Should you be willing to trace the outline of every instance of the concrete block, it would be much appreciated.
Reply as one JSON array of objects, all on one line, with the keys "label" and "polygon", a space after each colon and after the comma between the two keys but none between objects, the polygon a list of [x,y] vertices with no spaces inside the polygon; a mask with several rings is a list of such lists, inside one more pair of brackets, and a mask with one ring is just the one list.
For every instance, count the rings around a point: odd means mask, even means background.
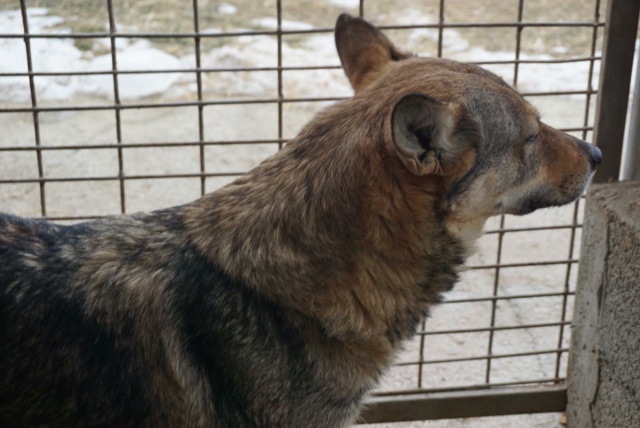
[{"label": "concrete block", "polygon": [[581,257],[579,270],[570,358],[568,405],[567,411],[569,427],[578,428],[640,427],[640,182],[623,182],[592,186],[587,198]]}]

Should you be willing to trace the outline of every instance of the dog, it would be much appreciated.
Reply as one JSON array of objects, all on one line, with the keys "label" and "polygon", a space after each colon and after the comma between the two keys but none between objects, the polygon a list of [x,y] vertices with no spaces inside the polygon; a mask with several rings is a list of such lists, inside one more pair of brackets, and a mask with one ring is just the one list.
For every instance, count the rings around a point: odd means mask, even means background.
[{"label": "dog", "polygon": [[355,422],[361,403],[442,294],[451,289],[487,218],[502,214],[524,215],[540,208],[567,204],[581,196],[602,156],[597,148],[544,124],[535,109],[498,76],[477,66],[441,59],[415,57],[395,47],[384,34],[363,19],[340,15],[334,34],[341,63],[356,95],[323,110],[279,152],[227,186],[188,204],[149,213],[118,216],[66,226],[4,214],[0,219],[0,427],[86,427],[345,427]]}]

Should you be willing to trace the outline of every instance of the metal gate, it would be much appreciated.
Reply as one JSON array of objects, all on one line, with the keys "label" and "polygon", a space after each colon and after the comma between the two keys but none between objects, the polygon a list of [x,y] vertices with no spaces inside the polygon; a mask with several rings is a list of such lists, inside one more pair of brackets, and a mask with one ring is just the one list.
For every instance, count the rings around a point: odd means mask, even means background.
[{"label": "metal gate", "polygon": [[[189,201],[230,181],[279,148],[321,107],[351,95],[332,43],[332,25],[338,13],[346,11],[370,19],[401,46],[409,46],[415,53],[477,63],[500,74],[541,110],[547,122],[601,147],[605,156],[596,178],[599,182],[618,178],[639,4],[631,0],[569,0],[565,2],[430,0],[417,5],[413,1],[293,0],[250,1],[176,0],[86,2],[82,0],[0,0],[0,203],[3,211],[71,223],[111,214],[148,210]],[[567,355],[579,249],[582,201],[572,207],[528,218],[502,217],[491,222],[461,283],[427,321],[371,397],[363,416],[367,423],[563,411],[566,404]]]}]

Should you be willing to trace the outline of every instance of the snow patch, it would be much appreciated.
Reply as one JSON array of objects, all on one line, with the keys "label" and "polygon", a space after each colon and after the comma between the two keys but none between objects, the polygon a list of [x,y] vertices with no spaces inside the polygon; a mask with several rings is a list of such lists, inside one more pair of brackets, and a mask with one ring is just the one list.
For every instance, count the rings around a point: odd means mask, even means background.
[{"label": "snow patch", "polygon": [[[226,45],[204,53],[202,57],[203,68],[252,68],[277,66],[277,39],[269,36],[242,36],[232,45]],[[307,96],[311,97],[334,96],[347,96],[351,94],[350,87],[341,69],[334,70],[321,70],[287,71],[283,72],[283,91],[285,96],[292,97]],[[209,73],[204,76],[205,89],[212,93],[228,95],[264,95],[272,97],[277,96],[277,71],[256,71],[250,72]],[[283,66],[339,65],[339,60],[334,48],[333,35],[313,35],[297,46],[292,46],[283,42],[282,48]],[[192,55],[184,59],[193,62]]]},{"label": "snow patch", "polygon": [[[35,38],[30,40],[33,70],[39,72],[77,71],[82,68],[83,53],[76,48],[71,39],[39,39]],[[28,69],[25,45],[22,39],[0,38],[0,73],[26,73]],[[76,81],[72,76],[42,76],[35,79],[35,84],[39,97],[51,99],[59,99],[68,97],[74,94]],[[27,14],[31,34],[45,33],[62,34],[67,34],[71,31],[67,28],[57,27],[64,22],[61,17],[46,16],[47,8],[29,8]],[[29,85],[29,79],[25,76],[0,78],[0,93],[2,97],[20,101],[26,101],[30,98]],[[23,34],[22,16],[20,11],[5,11],[0,13],[0,27],[4,33]]]},{"label": "snow patch", "polygon": [[[136,42],[117,53],[117,66],[120,71],[131,71],[143,69],[148,70],[166,70],[182,68],[182,63],[177,58],[164,52],[149,46],[145,43]],[[123,99],[136,99],[165,92],[180,79],[180,73],[163,73],[161,74],[122,74],[118,76],[119,95]],[[112,75],[85,75],[80,78],[81,91],[102,96],[109,97],[114,93]],[[112,61],[111,54],[98,56],[87,64],[86,71],[109,71],[112,67]]]},{"label": "snow patch", "polygon": [[552,48],[552,51],[557,54],[565,54],[569,51],[568,50],[566,47],[562,46],[556,46]]},{"label": "snow patch", "polygon": [[[111,55],[102,55],[94,58],[93,52],[82,52],[74,44],[72,39],[45,39],[33,38],[31,42],[32,63],[34,72],[55,72],[108,71],[112,70]],[[34,81],[38,99],[48,99],[52,100],[67,99],[77,95],[113,96],[113,77],[109,74],[104,75],[60,76],[37,76]],[[116,39],[117,66],[120,71],[141,70],[174,69],[179,68],[183,65],[178,58],[152,47],[148,41],[140,40],[133,43],[126,39]],[[120,75],[118,79],[121,99],[135,99],[164,92],[180,79],[180,73],[142,74]],[[26,73],[28,69],[24,42],[20,39],[0,39],[0,73]],[[46,16],[47,8],[28,8],[27,13],[31,33],[60,34],[69,34],[71,29],[60,26],[64,21],[61,17]],[[29,81],[26,76],[0,78],[0,97],[21,102],[28,101],[30,96]],[[23,31],[20,11],[0,11],[0,26],[3,32],[21,34]],[[93,44],[96,50],[111,49],[111,44],[109,39],[99,39]]]},{"label": "snow patch", "polygon": [[[71,39],[32,39],[33,69],[40,72],[91,71],[111,71],[111,56],[100,54],[111,48],[109,40],[96,40],[94,47],[96,53],[79,51]],[[240,36],[229,40],[228,44],[201,53],[202,66],[206,68],[256,68],[277,66],[277,39],[272,36]],[[518,88],[526,92],[569,90],[583,90],[587,85],[589,61],[580,62],[545,64],[519,64]],[[212,94],[234,96],[257,96],[276,97],[278,83],[276,71],[203,73],[203,91]],[[342,69],[327,70],[283,71],[283,94],[288,97],[330,97],[347,96],[352,93]],[[191,68],[195,67],[195,58],[192,54],[176,57],[154,47],[146,40],[132,41],[118,38],[116,42],[118,70],[149,70]],[[68,99],[78,95],[113,97],[113,79],[110,74],[75,76],[37,76],[35,80],[38,99]],[[155,74],[126,74],[118,76],[121,99],[133,99],[159,94],[167,93],[171,96],[193,92],[194,73],[159,73]],[[294,44],[282,43],[283,66],[317,66],[340,65],[331,33],[306,36]],[[505,61],[514,59],[514,52],[496,52],[472,45],[455,30],[447,30],[444,35],[443,46],[446,57],[462,61]],[[24,43],[21,39],[0,39],[0,73],[27,72],[27,67]],[[70,32],[60,17],[48,16],[45,8],[27,10],[31,32],[36,33],[65,34]],[[30,100],[29,79],[25,76],[0,78],[0,98],[21,102]],[[439,37],[436,29],[416,29],[408,34],[407,49],[418,53],[433,48]],[[0,11],[0,26],[3,32],[19,34],[23,32],[20,11]],[[484,66],[509,82],[513,80],[514,64],[494,64]],[[309,23],[282,20],[282,28],[289,30],[305,30],[313,28]],[[252,21],[255,26],[272,29],[277,27],[277,19],[266,17]],[[411,21],[435,22],[434,17],[423,15],[416,11],[406,11],[402,16],[411,16]],[[532,55],[521,53],[521,60],[553,60],[552,55]],[[593,85],[598,83],[599,62],[594,62]],[[210,27],[203,32],[217,33],[222,30]]]},{"label": "snow patch", "polygon": [[[314,28],[313,25],[303,22],[288,20],[281,20],[281,29],[294,31],[297,30],[309,30]],[[258,27],[270,29],[278,29],[278,23],[277,18],[271,17],[263,17],[263,18],[252,19],[252,24]]]},{"label": "snow patch", "polygon": [[358,7],[359,7],[360,1],[361,0],[327,0],[328,3],[335,6],[347,9],[352,9]]},{"label": "snow patch", "polygon": [[231,4],[225,3],[223,3],[218,6],[217,11],[219,14],[226,15],[233,15],[237,13],[237,7]]},{"label": "snow patch", "polygon": [[[518,90],[526,92],[542,92],[584,90],[588,83],[589,60],[581,62],[526,64],[520,64],[518,70]],[[468,40],[464,39],[458,31],[448,29],[444,34],[442,41],[444,56],[449,59],[465,62],[513,61],[515,57],[515,52],[490,51],[480,47],[472,46]],[[408,35],[407,49],[414,52],[420,52],[421,48],[426,45],[431,49],[438,40],[438,31],[434,29],[415,29]],[[502,77],[507,83],[512,83],[515,69],[513,64],[487,64],[481,66],[491,71]],[[557,59],[550,55],[544,54],[532,55],[521,52],[519,60],[546,61]],[[593,84],[597,85],[600,67],[600,62],[596,61],[594,65]],[[429,23],[437,22],[433,17],[425,16],[418,19],[422,22]],[[412,11],[406,16],[411,16],[414,23],[421,12]],[[404,18],[400,18],[401,24]],[[559,49],[556,53],[562,53]]]}]

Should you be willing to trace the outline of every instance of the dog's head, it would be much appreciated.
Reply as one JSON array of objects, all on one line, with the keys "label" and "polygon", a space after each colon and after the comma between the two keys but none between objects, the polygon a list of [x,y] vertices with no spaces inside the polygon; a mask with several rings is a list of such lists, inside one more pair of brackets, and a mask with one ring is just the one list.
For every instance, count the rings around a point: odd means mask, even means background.
[{"label": "dog's head", "polygon": [[498,76],[477,66],[448,60],[416,57],[397,48],[377,29],[362,19],[341,14],[337,22],[335,36],[340,59],[357,97],[367,98],[373,103],[386,102],[390,111],[387,128],[389,151],[410,174],[427,179],[437,179],[440,184],[444,208],[448,218],[458,223],[483,222],[490,216],[501,214],[526,214],[540,208],[562,205],[573,201],[582,194],[601,158],[601,152],[595,147],[543,123],[535,108]]}]

